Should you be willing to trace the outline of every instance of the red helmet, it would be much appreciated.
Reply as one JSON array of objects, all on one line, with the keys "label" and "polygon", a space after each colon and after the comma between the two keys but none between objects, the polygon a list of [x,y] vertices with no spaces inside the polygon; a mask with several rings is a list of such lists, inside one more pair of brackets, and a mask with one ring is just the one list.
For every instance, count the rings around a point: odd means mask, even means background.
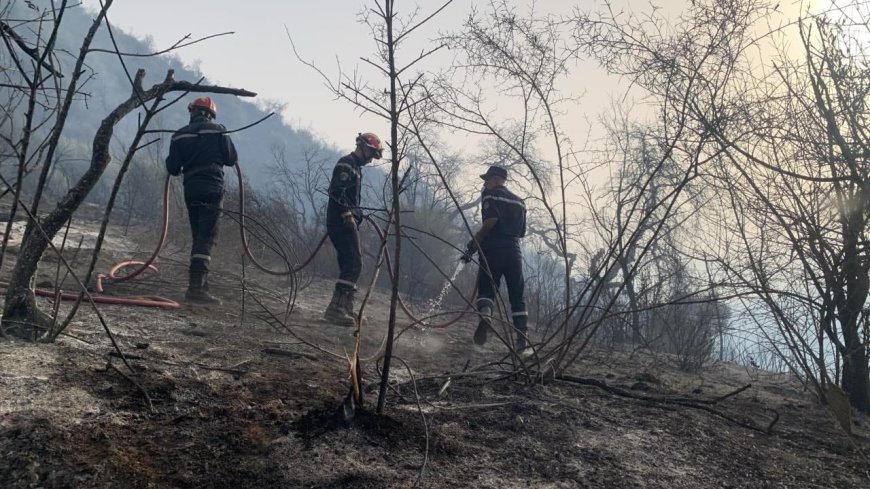
[{"label": "red helmet", "polygon": [[201,97],[192,101],[188,106],[188,110],[192,111],[195,109],[201,109],[206,111],[211,114],[212,118],[216,117],[217,108],[215,102],[209,97]]},{"label": "red helmet", "polygon": [[382,157],[383,147],[381,140],[378,136],[373,133],[368,132],[366,133],[361,133],[357,136],[355,144],[365,146],[375,151],[374,158],[379,159]]}]

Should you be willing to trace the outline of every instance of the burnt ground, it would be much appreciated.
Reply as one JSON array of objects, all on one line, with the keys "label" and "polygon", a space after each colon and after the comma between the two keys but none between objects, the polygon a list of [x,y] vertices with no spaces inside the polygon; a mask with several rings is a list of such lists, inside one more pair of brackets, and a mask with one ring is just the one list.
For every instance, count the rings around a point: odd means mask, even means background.
[{"label": "burnt ground", "polygon": [[[830,413],[791,378],[716,363],[693,375],[681,373],[666,358],[624,353],[591,353],[575,366],[572,376],[604,382],[620,392],[547,378],[532,385],[489,364],[504,361],[504,348],[493,342],[482,348],[472,346],[470,322],[404,335],[397,343],[394,377],[383,415],[375,415],[377,366],[375,360],[386,327],[388,297],[382,293],[374,294],[363,334],[364,404],[349,425],[335,415],[349,387],[345,355],[354,343],[351,332],[318,319],[329,297],[330,283],[317,279],[301,291],[287,330],[270,326],[256,317],[258,309],[249,296],[242,306],[239,282],[228,271],[214,278],[223,306],[162,310],[113,306],[100,307],[136,374],[129,372],[113,350],[92,309],[84,308],[57,343],[36,345],[0,340],[0,487],[93,487],[374,488],[391,487],[680,488],[870,488],[870,448],[867,417],[855,416],[851,439],[837,425]],[[116,293],[158,293],[178,300],[183,294],[182,266],[164,258],[159,276],[111,289]],[[251,273],[248,278],[260,297],[285,293],[287,283]],[[749,385],[753,386],[717,404],[701,403]],[[682,402],[652,402],[622,395],[681,398]],[[445,388],[445,375],[464,371],[471,375],[455,376]],[[47,260],[44,279],[51,279],[53,262]],[[779,415],[770,435],[762,432]],[[277,312],[280,302],[264,299]]]}]

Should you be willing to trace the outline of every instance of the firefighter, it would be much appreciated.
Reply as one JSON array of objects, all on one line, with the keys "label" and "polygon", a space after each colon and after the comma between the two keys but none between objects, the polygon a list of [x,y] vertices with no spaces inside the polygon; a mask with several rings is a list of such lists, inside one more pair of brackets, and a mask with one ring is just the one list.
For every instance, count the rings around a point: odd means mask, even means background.
[{"label": "firefighter", "polygon": [[224,189],[224,167],[238,164],[238,156],[234,145],[224,126],[215,122],[217,111],[215,102],[208,96],[194,99],[188,106],[190,122],[173,134],[166,163],[167,172],[172,176],[183,175],[184,198],[188,213],[192,237],[192,244],[189,269],[189,284],[185,295],[186,301],[208,304],[220,304],[220,300],[209,293],[208,277],[212,251],[218,232],[218,219],[221,212]]},{"label": "firefighter", "polygon": [[362,265],[358,227],[362,220],[360,201],[362,182],[361,168],[375,159],[382,158],[383,146],[379,137],[372,133],[360,133],[356,139],[356,146],[353,152],[339,159],[334,168],[329,186],[326,222],[329,237],[336,251],[339,273],[331,301],[324,313],[324,319],[338,325],[350,327],[355,325],[354,300],[356,285],[361,273]]},{"label": "firefighter", "polygon": [[479,176],[485,181],[481,199],[482,224],[472,240],[468,242],[463,260],[467,263],[476,252],[481,252],[478,280],[478,296],[476,305],[481,317],[473,338],[476,344],[483,345],[486,341],[500,281],[504,277],[508,291],[512,323],[515,334],[514,349],[524,355],[531,353],[527,340],[527,313],[524,297],[523,263],[520,240],[526,234],[526,211],[524,201],[506,188],[507,169],[497,166],[490,166],[486,173]]}]

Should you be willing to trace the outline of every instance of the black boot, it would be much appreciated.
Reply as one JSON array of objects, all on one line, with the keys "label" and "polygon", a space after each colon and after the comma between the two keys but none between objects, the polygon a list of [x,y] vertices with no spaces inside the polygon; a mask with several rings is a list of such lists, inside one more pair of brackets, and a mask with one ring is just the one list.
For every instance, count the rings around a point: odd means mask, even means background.
[{"label": "black boot", "polygon": [[345,294],[343,305],[344,310],[346,314],[352,318],[356,319],[355,306],[355,299],[356,289],[349,289]]},{"label": "black boot", "polygon": [[515,337],[514,348],[517,354],[524,358],[532,355],[533,351],[528,343],[527,332],[528,334],[527,323],[528,315],[518,315],[512,317],[513,321],[513,325],[515,332]]},{"label": "black boot", "polygon": [[333,293],[332,299],[324,313],[324,319],[339,326],[347,327],[351,327],[355,326],[355,318],[347,312],[348,297],[350,302],[350,307],[352,310],[353,293],[353,289],[347,289],[336,286]]},{"label": "black boot", "polygon": [[220,305],[222,302],[217,298],[211,295],[208,291],[207,279],[208,275],[207,265],[205,260],[197,258],[191,260],[189,272],[189,285],[185,295],[185,299],[190,302],[196,303]]},{"label": "black boot", "polygon": [[487,340],[488,331],[491,325],[491,318],[492,310],[490,306],[483,306],[479,308],[480,319],[477,328],[474,333],[473,340],[476,345],[484,345]]}]

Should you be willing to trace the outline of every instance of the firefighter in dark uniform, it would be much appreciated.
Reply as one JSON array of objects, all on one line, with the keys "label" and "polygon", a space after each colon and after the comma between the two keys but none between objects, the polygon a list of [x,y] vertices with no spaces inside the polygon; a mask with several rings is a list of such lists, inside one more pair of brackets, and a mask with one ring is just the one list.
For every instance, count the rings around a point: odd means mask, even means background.
[{"label": "firefighter in dark uniform", "polygon": [[523,260],[519,240],[526,234],[526,211],[524,201],[504,186],[507,179],[507,170],[498,166],[490,166],[485,174],[479,176],[485,181],[481,199],[482,221],[481,228],[467,245],[464,261],[468,262],[477,251],[481,252],[480,266],[478,274],[478,284],[477,307],[480,314],[480,320],[474,335],[474,342],[482,346],[486,341],[500,281],[504,277],[507,286],[513,327],[516,336],[514,344],[515,350],[525,355],[529,353],[527,338],[527,313],[524,298]]},{"label": "firefighter in dark uniform", "polygon": [[192,245],[189,269],[189,285],[185,296],[188,301],[202,303],[219,304],[220,300],[209,293],[208,276],[212,249],[218,233],[218,219],[221,212],[224,189],[224,167],[238,164],[238,156],[233,143],[224,126],[213,121],[216,117],[216,105],[209,96],[196,99],[188,105],[190,123],[175,132],[172,137],[166,167],[169,174],[175,176],[183,173],[184,198],[188,213],[192,236]]},{"label": "firefighter in dark uniform", "polygon": [[336,283],[331,301],[324,313],[324,319],[340,326],[355,326],[354,301],[356,285],[361,273],[362,265],[358,227],[363,217],[360,207],[362,180],[361,168],[375,159],[382,158],[383,146],[379,137],[372,133],[360,133],[356,139],[356,147],[353,152],[339,159],[334,168],[329,187],[329,199],[327,207],[327,232],[336,252],[339,270],[339,277]]}]

